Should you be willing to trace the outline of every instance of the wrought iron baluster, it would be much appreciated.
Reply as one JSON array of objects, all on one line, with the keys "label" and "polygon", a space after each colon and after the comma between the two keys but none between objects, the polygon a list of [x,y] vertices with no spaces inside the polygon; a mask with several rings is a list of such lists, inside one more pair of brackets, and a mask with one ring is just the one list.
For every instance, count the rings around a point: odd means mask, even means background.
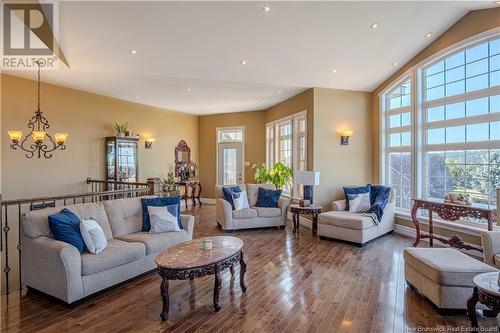
[{"label": "wrought iron baluster", "polygon": [[21,242],[20,244],[21,236],[21,204],[19,204],[18,207],[18,242],[17,246],[18,252],[18,260],[19,280],[19,289],[21,292],[22,288],[22,282],[21,284],[22,278],[22,274],[21,265],[22,267],[21,260]]},{"label": "wrought iron baluster", "polygon": [[10,229],[9,225],[8,224],[8,210],[6,205],[5,214],[5,224],[3,228],[3,230],[5,238],[5,267],[3,268],[5,275],[5,282],[6,290],[5,294],[8,295],[9,293],[9,275],[10,271],[9,260],[8,237]]}]

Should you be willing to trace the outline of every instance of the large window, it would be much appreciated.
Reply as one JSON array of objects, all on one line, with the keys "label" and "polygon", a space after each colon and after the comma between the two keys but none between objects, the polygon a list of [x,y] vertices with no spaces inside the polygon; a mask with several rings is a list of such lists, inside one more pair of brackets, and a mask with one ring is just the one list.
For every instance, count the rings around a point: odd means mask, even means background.
[{"label": "large window", "polygon": [[[303,111],[288,117],[266,124],[266,164],[269,169],[277,162],[281,162],[290,167],[293,171],[306,170],[307,166],[307,112]],[[300,186],[285,187],[283,192],[296,196],[300,196],[302,190]]]},{"label": "large window", "polygon": [[396,207],[403,209],[409,209],[411,204],[412,188],[412,122],[412,86],[410,78],[405,78],[402,82],[398,84],[387,93],[384,97],[385,123],[384,128],[385,136],[383,141],[385,145],[384,150],[384,158],[386,165],[384,178],[386,183],[395,189],[396,193]]},{"label": "large window", "polygon": [[398,193],[397,205],[400,210],[410,208],[412,197],[443,201],[447,192],[462,193],[468,195],[473,205],[491,208],[496,206],[496,189],[500,188],[500,39],[497,35],[465,46],[410,71],[404,79],[381,95],[382,119],[382,156],[383,182],[394,187]]}]

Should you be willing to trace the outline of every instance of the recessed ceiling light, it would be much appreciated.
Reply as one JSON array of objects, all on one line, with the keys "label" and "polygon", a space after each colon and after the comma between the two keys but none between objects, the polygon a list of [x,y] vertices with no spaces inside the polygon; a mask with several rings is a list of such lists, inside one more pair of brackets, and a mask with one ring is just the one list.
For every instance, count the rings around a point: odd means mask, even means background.
[{"label": "recessed ceiling light", "polygon": [[334,75],[335,73],[336,75],[337,71],[336,69],[332,69],[331,71]]},{"label": "recessed ceiling light", "polygon": [[371,23],[371,28],[374,29],[378,28],[379,26],[379,24],[377,23],[373,23],[372,25]]},{"label": "recessed ceiling light", "polygon": [[189,88],[186,88],[187,93],[188,92],[191,92],[192,90],[192,89],[188,87]]},{"label": "recessed ceiling light", "polygon": [[393,65],[394,66],[398,66],[398,62],[394,62]]},{"label": "recessed ceiling light", "polygon": [[270,12],[272,8],[271,5],[270,5],[266,3],[262,8],[264,12],[268,13]]},{"label": "recessed ceiling light", "polygon": [[432,36],[432,32],[428,32],[428,34],[427,32],[425,36],[428,38],[430,38]]},{"label": "recessed ceiling light", "polygon": [[500,1],[495,1],[495,4],[500,4]]},{"label": "recessed ceiling light", "polygon": [[282,91],[280,90],[279,89],[277,93],[279,94],[282,94]]},{"label": "recessed ceiling light", "polygon": [[132,55],[136,55],[137,54],[137,50],[135,49],[131,49],[130,52]]},{"label": "recessed ceiling light", "polygon": [[240,63],[242,65],[246,65],[247,63],[247,61],[245,60],[241,60]]},{"label": "recessed ceiling light", "polygon": [[135,96],[136,99],[140,99],[141,97],[138,95]]}]

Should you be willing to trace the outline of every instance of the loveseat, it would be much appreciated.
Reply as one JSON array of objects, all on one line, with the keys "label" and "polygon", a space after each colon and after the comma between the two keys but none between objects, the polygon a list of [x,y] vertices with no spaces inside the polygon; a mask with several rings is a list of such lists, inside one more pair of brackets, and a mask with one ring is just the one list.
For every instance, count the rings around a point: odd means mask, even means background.
[{"label": "loveseat", "polygon": [[255,207],[258,197],[259,187],[270,189],[275,189],[274,184],[244,184],[238,185],[241,190],[246,192],[250,208],[237,210],[233,210],[230,203],[224,199],[222,187],[232,187],[237,185],[227,186],[215,185],[216,203],[216,223],[224,230],[232,230],[256,228],[269,227],[277,227],[286,226],[287,218],[287,212],[290,200],[282,196],[279,198],[278,207]]},{"label": "loveseat", "polygon": [[[22,281],[24,285],[62,300],[67,303],[72,303],[107,288],[157,268],[154,259],[163,250],[175,244],[192,239],[194,224],[194,216],[180,215],[183,229],[174,232],[160,233],[141,232],[142,222],[142,209],[141,198],[128,198],[92,203],[79,204],[28,212],[21,217],[22,235],[21,241],[22,251]],[[92,254],[86,251],[82,255],[74,246],[54,239],[49,228],[48,216],[59,212],[66,207],[81,219],[94,219],[101,227],[109,244],[104,251],[98,254]]]},{"label": "loveseat", "polygon": [[318,217],[318,236],[328,238],[350,242],[362,246],[369,241],[393,231],[394,230],[395,210],[395,192],[392,188],[384,212],[382,218],[379,224],[375,224],[371,217],[366,216],[362,213],[355,213],[345,210],[346,206],[345,199],[332,202],[332,211],[321,213]]}]

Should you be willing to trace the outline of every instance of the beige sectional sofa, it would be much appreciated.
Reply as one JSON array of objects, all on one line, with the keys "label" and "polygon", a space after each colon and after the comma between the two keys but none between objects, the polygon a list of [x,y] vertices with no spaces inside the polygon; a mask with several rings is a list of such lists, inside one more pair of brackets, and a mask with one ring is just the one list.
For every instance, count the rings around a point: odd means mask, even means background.
[{"label": "beige sectional sofa", "polygon": [[48,216],[60,212],[64,207],[51,208],[25,213],[22,218],[22,236],[21,240],[22,252],[22,281],[25,286],[30,287],[62,300],[67,303],[72,303],[85,297],[156,268],[154,260],[159,252],[177,243],[192,239],[194,224],[194,216],[181,215],[183,229],[175,232],[157,233],[141,232],[142,222],[142,211],[141,198],[130,198],[65,206],[81,219],[95,219],[102,228],[107,238],[108,246],[104,251],[98,254],[92,254],[86,251],[81,255],[74,246],[54,239],[49,229]]},{"label": "beige sectional sofa", "polygon": [[216,199],[216,220],[218,225],[224,230],[233,230],[267,227],[277,227],[286,226],[287,216],[287,212],[289,204],[289,200],[281,195],[278,204],[279,208],[255,207],[258,197],[258,188],[263,187],[269,189],[275,189],[274,184],[243,184],[239,186],[242,191],[246,191],[250,208],[233,211],[230,203],[224,199],[222,187],[232,187],[237,185],[226,186],[216,185],[215,189]]}]

